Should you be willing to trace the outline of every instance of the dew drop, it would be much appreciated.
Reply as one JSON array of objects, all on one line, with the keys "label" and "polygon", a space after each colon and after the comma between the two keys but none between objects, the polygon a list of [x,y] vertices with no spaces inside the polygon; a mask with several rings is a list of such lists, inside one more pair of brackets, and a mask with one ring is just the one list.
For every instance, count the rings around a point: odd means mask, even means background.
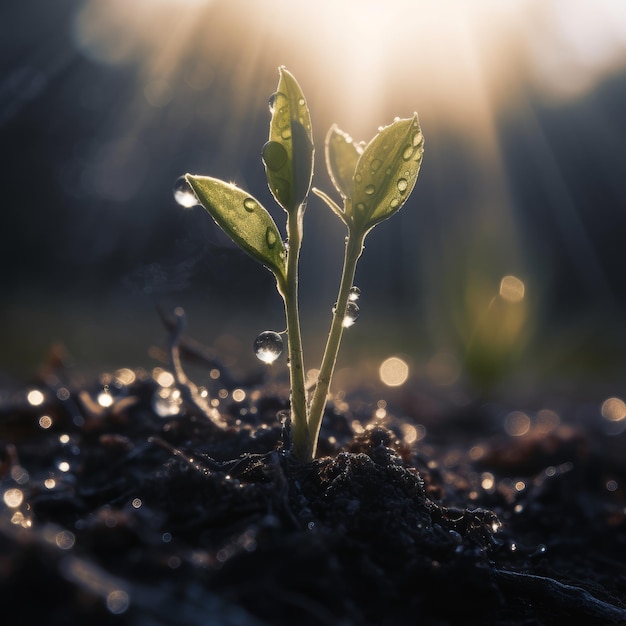
[{"label": "dew drop", "polygon": [[422,136],[421,133],[417,132],[413,137],[412,143],[414,147],[416,147],[420,144],[422,140]]},{"label": "dew drop", "polygon": [[[354,301],[350,300],[346,304],[346,309],[342,324],[345,329],[353,325],[357,320],[359,318],[360,312],[359,306]],[[332,309],[334,315],[336,311],[336,303]]]},{"label": "dew drop", "polygon": [[291,133],[291,129],[290,127],[286,127],[288,128],[283,129],[281,133],[281,137],[285,140],[286,140],[290,139],[292,135]]},{"label": "dew drop", "polygon": [[358,172],[355,176],[355,181],[359,183],[362,181],[362,175],[359,173]]},{"label": "dew drop", "polygon": [[269,248],[274,248],[278,239],[276,233],[273,228],[272,228],[268,226],[266,230],[266,242]]},{"label": "dew drop", "polygon": [[371,169],[372,173],[376,172],[380,167],[382,162],[381,161],[380,159],[373,159],[371,163]]},{"label": "dew drop", "polygon": [[406,191],[408,187],[408,182],[405,178],[400,178],[397,182],[397,186],[398,190],[402,193]]},{"label": "dew drop", "polygon": [[375,192],[375,186],[370,184],[371,185],[367,185],[364,190],[367,195],[373,195]]},{"label": "dew drop", "polygon": [[273,171],[280,170],[287,161],[288,159],[288,155],[286,149],[281,143],[274,141],[269,141],[262,147],[262,159],[267,168]]},{"label": "dew drop", "polygon": [[252,213],[256,209],[257,205],[256,201],[252,198],[249,197],[244,200],[243,205],[246,211]]},{"label": "dew drop", "polygon": [[199,202],[192,188],[183,175],[176,180],[173,189],[174,199],[179,205],[185,208],[190,208],[199,204]]},{"label": "dew drop", "polygon": [[348,297],[349,301],[357,301],[360,297],[361,293],[360,289],[356,286],[352,286],[350,289]]},{"label": "dew drop", "polygon": [[390,207],[393,208],[397,208],[400,202],[399,201],[397,198],[393,198],[390,202]]},{"label": "dew drop", "polygon": [[271,114],[273,114],[275,109],[276,102],[278,97],[278,93],[273,93],[270,97],[268,101],[269,110]]},{"label": "dew drop", "polygon": [[304,106],[305,105],[305,101],[304,98],[300,98],[298,102],[300,106]]},{"label": "dew drop", "polygon": [[414,150],[413,146],[407,146],[404,151],[402,156],[405,161],[410,159],[412,157]]},{"label": "dew drop", "polygon": [[265,363],[270,364],[274,362],[281,354],[283,349],[283,341],[281,336],[277,333],[273,331],[262,331],[256,338],[253,345],[255,354],[257,358]]}]

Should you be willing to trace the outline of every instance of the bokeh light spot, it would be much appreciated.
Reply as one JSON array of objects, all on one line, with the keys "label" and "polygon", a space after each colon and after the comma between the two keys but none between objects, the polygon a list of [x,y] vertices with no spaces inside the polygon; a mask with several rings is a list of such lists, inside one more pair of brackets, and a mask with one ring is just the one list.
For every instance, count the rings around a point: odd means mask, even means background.
[{"label": "bokeh light spot", "polygon": [[525,286],[523,281],[516,277],[511,275],[507,275],[502,278],[500,285],[499,293],[500,297],[509,302],[515,303],[520,302],[524,299],[525,293]]},{"label": "bokeh light spot", "polygon": [[11,488],[4,492],[3,498],[5,505],[11,508],[15,508],[19,507],[22,503],[24,499],[23,492],[19,489],[15,488]]},{"label": "bokeh light spot", "polygon": [[507,434],[511,436],[523,436],[530,430],[531,422],[530,418],[524,413],[520,411],[515,411],[510,413],[505,417],[504,424],[504,428]]},{"label": "bokeh light spot", "polygon": [[626,417],[626,405],[623,400],[617,397],[610,397],[604,401],[601,407],[601,413],[604,418],[610,421],[617,422],[624,420]]},{"label": "bokeh light spot", "polygon": [[383,361],[379,369],[380,380],[386,385],[391,387],[400,386],[405,383],[408,378],[409,372],[409,368],[407,363],[399,357],[390,357]]}]

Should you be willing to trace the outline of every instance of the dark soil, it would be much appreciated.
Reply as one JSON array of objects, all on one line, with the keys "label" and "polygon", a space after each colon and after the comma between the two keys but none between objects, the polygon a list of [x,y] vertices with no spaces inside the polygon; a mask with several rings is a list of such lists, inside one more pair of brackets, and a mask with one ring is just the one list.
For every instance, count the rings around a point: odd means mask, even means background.
[{"label": "dark soil", "polygon": [[[309,465],[297,464],[287,452],[289,436],[285,390],[259,381],[230,381],[224,369],[218,379],[207,376],[207,389],[227,426],[219,427],[192,403],[177,400],[176,386],[162,386],[163,378],[139,371],[108,375],[90,385],[78,381],[59,364],[47,365],[32,386],[3,391],[0,400],[0,606],[3,624],[178,626],[481,624],[501,625],[626,623],[626,533],[624,435],[609,435],[598,424],[579,425],[579,416],[562,415],[549,421],[534,418],[526,435],[507,436],[501,426],[502,414],[477,407],[446,415],[431,415],[424,406],[387,407],[372,418],[376,400],[358,393],[328,406],[317,459]],[[26,393],[34,388],[44,393],[41,405]],[[427,422],[427,437],[416,437]]]}]

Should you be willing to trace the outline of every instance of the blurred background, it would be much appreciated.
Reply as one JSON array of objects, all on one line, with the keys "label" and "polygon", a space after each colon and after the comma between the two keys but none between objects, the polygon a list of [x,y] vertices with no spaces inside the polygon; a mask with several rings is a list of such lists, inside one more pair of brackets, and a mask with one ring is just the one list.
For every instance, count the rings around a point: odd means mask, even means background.
[{"label": "blurred background", "polygon": [[[315,3],[274,0],[25,0],[0,7],[0,174],[3,190],[0,236],[0,372],[27,378],[55,342],[63,343],[77,367],[98,373],[102,368],[150,366],[149,348],[167,338],[156,308],[185,307],[190,334],[243,367],[258,367],[250,347],[259,331],[284,329],[283,310],[270,273],[233,247],[201,208],[183,209],[173,201],[172,185],[186,171],[231,180],[263,201],[281,227],[285,221],[268,193],[259,152],[268,135],[268,97],[276,88],[279,65],[285,65],[299,80],[311,110],[317,149],[315,185],[332,193],[323,161],[323,138],[334,121],[357,140],[370,140],[379,126],[418,111],[426,141],[424,162],[415,192],[401,212],[371,233],[357,273],[362,317],[347,333],[339,367],[355,364],[397,386],[406,372],[422,384],[475,396],[569,393],[593,398],[626,395],[626,274],[623,266],[626,213],[626,6],[623,1],[543,0],[319,0]],[[307,366],[317,368],[338,284],[344,235],[340,222],[313,196],[307,209],[301,275],[302,320]]]}]

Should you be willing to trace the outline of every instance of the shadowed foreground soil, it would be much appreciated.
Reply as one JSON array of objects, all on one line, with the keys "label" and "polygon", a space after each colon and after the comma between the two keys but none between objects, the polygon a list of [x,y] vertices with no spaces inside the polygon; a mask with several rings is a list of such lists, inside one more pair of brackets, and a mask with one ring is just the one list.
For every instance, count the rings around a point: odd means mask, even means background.
[{"label": "shadowed foreground soil", "polygon": [[[284,449],[289,437],[285,392],[254,382],[230,381],[225,370],[206,402],[221,389],[220,414],[211,408],[215,424],[168,378],[129,369],[90,384],[79,383],[60,366],[47,367],[33,384],[0,395],[0,601],[3,623],[89,624],[262,626],[287,624],[314,625],[492,624],[497,625],[626,623],[626,513],[623,490],[626,484],[623,435],[610,437],[598,429],[578,429],[564,416],[549,428],[532,428],[521,437],[480,436],[466,424],[485,424],[479,408],[429,424],[427,438],[418,439],[419,425],[411,418],[396,417],[389,411],[372,420],[367,400],[329,404],[317,461],[304,466],[294,463]],[[34,388],[44,395],[26,396]]]}]

